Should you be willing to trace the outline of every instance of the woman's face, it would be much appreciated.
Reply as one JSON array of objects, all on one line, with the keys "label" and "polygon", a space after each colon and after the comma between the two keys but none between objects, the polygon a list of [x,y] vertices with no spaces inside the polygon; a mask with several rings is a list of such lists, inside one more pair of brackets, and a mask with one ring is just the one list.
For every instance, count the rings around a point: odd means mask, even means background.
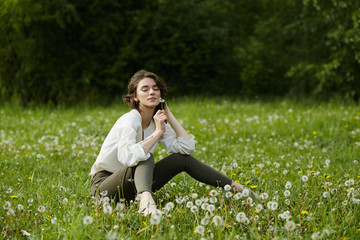
[{"label": "woman's face", "polygon": [[135,101],[139,101],[139,106],[140,108],[144,107],[149,108],[154,108],[158,105],[160,101],[161,93],[160,89],[157,84],[155,80],[147,77],[147,78],[142,79],[139,83],[136,90],[136,95],[134,98]]}]

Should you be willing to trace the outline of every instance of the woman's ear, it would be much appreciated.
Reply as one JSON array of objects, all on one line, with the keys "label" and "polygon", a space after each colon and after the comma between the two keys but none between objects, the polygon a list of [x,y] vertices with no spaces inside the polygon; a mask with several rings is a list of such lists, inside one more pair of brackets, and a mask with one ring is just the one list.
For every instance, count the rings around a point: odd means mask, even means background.
[{"label": "woman's ear", "polygon": [[138,97],[137,99],[136,95],[133,96],[134,101],[138,101]]}]

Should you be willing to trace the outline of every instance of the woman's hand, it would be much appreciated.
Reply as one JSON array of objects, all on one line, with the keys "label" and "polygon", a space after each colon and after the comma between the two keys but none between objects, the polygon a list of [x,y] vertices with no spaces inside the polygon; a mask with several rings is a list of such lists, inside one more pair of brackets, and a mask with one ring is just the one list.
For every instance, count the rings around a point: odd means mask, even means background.
[{"label": "woman's hand", "polygon": [[155,123],[156,129],[156,130],[161,132],[164,133],[166,129],[165,123],[167,122],[167,117],[166,110],[158,110],[154,116],[153,118]]}]

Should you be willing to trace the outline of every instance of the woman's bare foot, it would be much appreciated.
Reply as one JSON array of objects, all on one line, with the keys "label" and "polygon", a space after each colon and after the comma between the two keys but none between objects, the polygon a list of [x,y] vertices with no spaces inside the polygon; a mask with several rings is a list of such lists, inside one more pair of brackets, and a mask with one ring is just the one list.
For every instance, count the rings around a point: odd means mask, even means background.
[{"label": "woman's bare foot", "polygon": [[156,210],[156,204],[150,192],[146,191],[145,191],[140,194],[140,204],[139,213],[141,213],[145,216],[146,216],[152,213]]}]

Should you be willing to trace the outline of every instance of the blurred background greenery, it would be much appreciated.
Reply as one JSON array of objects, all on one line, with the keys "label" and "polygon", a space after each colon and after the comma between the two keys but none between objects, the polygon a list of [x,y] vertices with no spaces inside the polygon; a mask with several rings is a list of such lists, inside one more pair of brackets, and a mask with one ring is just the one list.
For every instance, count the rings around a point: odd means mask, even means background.
[{"label": "blurred background greenery", "polygon": [[0,0],[0,101],[5,102],[17,102],[22,105],[35,104],[72,104],[80,102],[91,103],[95,102],[110,103],[119,98],[125,93],[129,78],[139,69],[151,70],[164,78],[170,87],[170,94],[176,96],[188,95],[235,96],[245,96],[251,98],[265,96],[334,97],[359,100],[360,91],[360,0],[182,0]]}]

